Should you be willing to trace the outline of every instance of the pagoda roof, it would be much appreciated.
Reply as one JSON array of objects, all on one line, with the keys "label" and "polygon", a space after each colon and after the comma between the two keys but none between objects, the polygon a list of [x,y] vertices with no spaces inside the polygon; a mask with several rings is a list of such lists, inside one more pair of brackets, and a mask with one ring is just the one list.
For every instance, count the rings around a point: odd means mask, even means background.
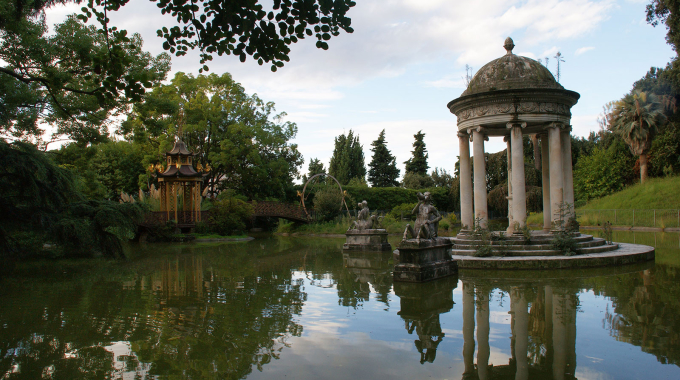
[{"label": "pagoda roof", "polygon": [[166,156],[191,156],[195,155],[195,154],[189,151],[186,147],[185,143],[179,139],[174,143],[173,147],[170,151],[166,152]]},{"label": "pagoda roof", "polygon": [[159,173],[157,177],[166,178],[172,177],[183,178],[189,178],[202,177],[202,174],[195,171],[192,165],[186,164],[179,167],[173,165],[169,166],[163,173]]}]

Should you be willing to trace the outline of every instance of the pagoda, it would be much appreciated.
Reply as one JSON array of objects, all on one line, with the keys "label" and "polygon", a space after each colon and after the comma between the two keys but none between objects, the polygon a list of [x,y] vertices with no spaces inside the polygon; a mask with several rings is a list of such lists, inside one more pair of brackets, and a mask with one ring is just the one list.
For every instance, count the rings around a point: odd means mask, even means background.
[{"label": "pagoda", "polygon": [[[166,159],[167,167],[164,172],[157,174],[160,191],[160,210],[164,215],[166,221],[174,220],[179,228],[189,228],[194,227],[196,222],[201,220],[201,183],[204,175],[196,171],[193,166],[193,157],[196,155],[187,149],[185,143],[178,138],[170,151],[166,152]],[[182,203],[178,204],[181,196]]]}]

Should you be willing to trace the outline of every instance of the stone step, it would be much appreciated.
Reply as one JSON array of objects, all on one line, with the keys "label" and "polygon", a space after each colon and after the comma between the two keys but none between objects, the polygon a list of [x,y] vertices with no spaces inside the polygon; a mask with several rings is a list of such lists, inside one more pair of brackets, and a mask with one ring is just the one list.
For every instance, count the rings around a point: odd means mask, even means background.
[{"label": "stone step", "polygon": [[[506,257],[537,256],[552,256],[563,255],[560,251],[551,249],[531,250],[499,250],[494,247],[491,249],[496,253],[501,253]],[[594,246],[581,247],[577,248],[578,254],[592,254],[612,251],[618,249],[618,245],[616,244],[609,245],[598,242],[598,245]],[[450,251],[452,255],[465,256],[475,256],[475,249],[459,249],[455,248]]]},{"label": "stone step", "polygon": [[612,251],[618,249],[618,244],[615,243],[610,245],[608,244],[602,245],[594,247],[590,247],[579,249],[578,250],[579,254],[590,254],[606,252]]},{"label": "stone step", "polygon": [[[503,246],[496,241],[493,241],[491,247],[511,251],[520,251],[524,250],[528,251],[545,250],[551,250],[551,244],[531,244],[527,245],[511,244]],[[598,238],[593,238],[592,240],[577,242],[577,248],[579,249],[604,245],[606,243],[604,239]],[[479,241],[470,241],[465,244],[454,244],[453,249],[472,250],[476,249],[476,246],[480,244]]]},{"label": "stone step", "polygon": [[[503,256],[508,257],[534,256],[552,256],[561,255],[561,252],[556,250],[535,250],[533,251],[503,251]],[[452,255],[463,256],[475,256],[475,250],[458,249],[454,249],[450,251]],[[495,253],[500,253],[500,251],[494,250]]]},{"label": "stone step", "polygon": [[[453,244],[470,245],[478,244],[481,242],[479,240],[475,239],[471,236],[465,236],[461,237],[460,235],[452,238],[449,238]],[[533,236],[529,243],[530,245],[537,244],[549,244],[552,239],[552,235],[541,235],[537,236]],[[508,245],[526,245],[523,238],[511,236],[512,237],[508,237],[503,241]],[[594,240],[592,235],[579,234],[581,235],[574,236],[574,240],[579,243]],[[499,240],[491,240],[495,243],[499,242]]]}]

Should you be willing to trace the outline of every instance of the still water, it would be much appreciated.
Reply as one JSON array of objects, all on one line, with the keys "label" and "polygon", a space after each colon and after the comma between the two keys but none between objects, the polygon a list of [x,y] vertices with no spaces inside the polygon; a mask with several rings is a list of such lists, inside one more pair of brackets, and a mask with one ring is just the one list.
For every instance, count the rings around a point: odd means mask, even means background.
[{"label": "still water", "polygon": [[629,267],[580,271],[500,272],[464,271],[457,277],[424,284],[392,283],[390,254],[341,254],[343,239],[262,237],[250,242],[130,246],[132,258],[128,262],[73,261],[26,265],[14,275],[0,280],[0,379],[526,379],[680,379],[680,240],[678,234],[615,232],[616,240],[658,245],[657,262]]}]

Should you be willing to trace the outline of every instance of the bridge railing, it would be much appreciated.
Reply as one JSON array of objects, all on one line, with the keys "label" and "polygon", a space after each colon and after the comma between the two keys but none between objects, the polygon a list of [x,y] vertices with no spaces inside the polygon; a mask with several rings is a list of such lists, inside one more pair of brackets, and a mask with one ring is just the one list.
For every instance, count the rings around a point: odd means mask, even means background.
[{"label": "bridge railing", "polygon": [[197,222],[201,221],[208,222],[209,211],[202,211],[198,212],[192,211],[177,211],[177,218],[175,218],[175,211],[159,211],[155,212],[149,212],[145,214],[145,218],[142,224],[147,226],[167,223],[169,221],[175,221],[179,225],[193,225]]}]

